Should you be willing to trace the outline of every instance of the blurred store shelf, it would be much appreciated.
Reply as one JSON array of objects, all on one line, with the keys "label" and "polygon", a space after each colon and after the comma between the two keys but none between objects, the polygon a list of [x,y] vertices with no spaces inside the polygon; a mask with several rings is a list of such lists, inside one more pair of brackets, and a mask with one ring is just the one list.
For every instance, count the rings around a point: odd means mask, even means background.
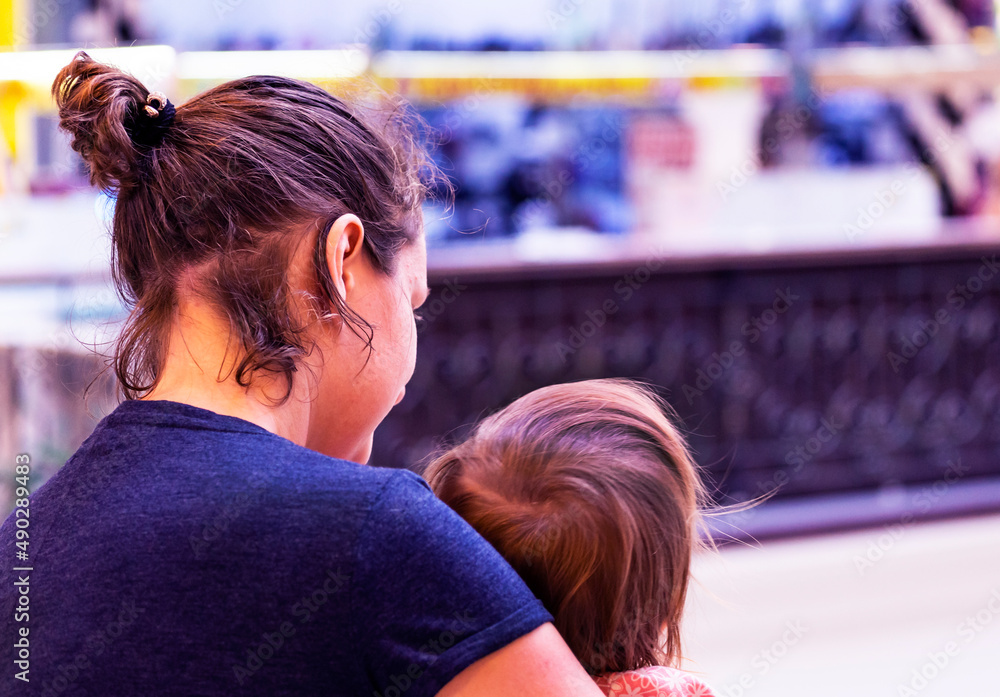
[{"label": "blurred store shelf", "polygon": [[357,45],[334,50],[258,51],[225,51],[183,52],[178,55],[177,76],[183,100],[226,81],[251,75],[270,74],[291,77],[316,83],[330,90],[339,81],[358,79],[364,74],[369,63],[369,54],[367,46]]},{"label": "blurred store shelf", "polygon": [[[176,79],[186,83],[185,96],[201,88],[240,76],[267,73],[321,82],[369,74],[377,80],[391,83],[412,97],[442,99],[466,94],[507,91],[559,99],[588,94],[657,97],[678,87],[722,87],[771,81],[782,83],[792,76],[793,63],[788,53],[780,50],[749,46],[718,50],[626,51],[515,51],[503,52],[385,51],[372,54],[366,46],[356,45],[330,50],[177,52],[169,46],[148,46],[87,49],[95,59],[110,62],[138,75],[152,89],[165,89]],[[1000,85],[1000,48],[966,44],[950,46],[885,48],[856,47],[816,50],[805,56],[817,87],[827,90],[867,87],[889,92],[953,87],[956,79],[990,90]],[[35,100],[46,99],[54,76],[78,49],[0,51],[0,84],[21,85]]]},{"label": "blurred store shelf", "polygon": [[775,77],[786,74],[790,66],[787,54],[778,50],[747,47],[724,50],[658,51],[572,51],[490,52],[391,51],[375,53],[371,71],[381,77],[447,79],[484,77],[550,80],[620,77],[627,78],[684,79],[740,77],[750,78]]},{"label": "blurred store shelf", "polygon": [[948,90],[960,83],[963,88],[976,87],[986,90],[993,90],[1000,86],[1000,51],[996,45],[987,46],[968,44],[957,45],[896,47],[892,48],[870,47],[854,47],[819,50],[810,55],[809,63],[815,86],[821,90],[868,88],[888,93],[911,92],[922,90]]},{"label": "blurred store shelf", "polygon": [[[156,45],[86,49],[95,59],[110,62],[149,80],[173,75],[184,80],[222,81],[250,74],[268,73],[317,80],[354,77],[367,71],[377,78],[404,81],[442,81],[454,86],[482,90],[485,80],[512,81],[513,86],[522,86],[533,80],[542,83],[610,80],[679,81],[705,86],[735,84],[740,81],[789,78],[793,65],[790,55],[782,50],[748,46],[719,50],[628,51],[524,51],[492,52],[434,51],[385,51],[373,53],[361,44],[329,50],[213,51],[177,52],[172,47]],[[988,88],[1000,86],[1000,47],[964,44],[943,46],[881,47],[851,47],[815,50],[806,55],[807,63],[819,86],[828,89],[870,87],[885,90],[940,89],[952,86],[957,78]],[[54,76],[79,48],[0,51],[0,83],[15,82],[48,90]]]},{"label": "blurred store shelf", "polygon": [[32,347],[86,354],[86,346],[105,339],[111,328],[102,325],[122,315],[123,309],[110,284],[110,237],[108,226],[112,209],[110,199],[87,190],[64,196],[0,198],[0,315],[5,319],[0,326],[0,346]]},{"label": "blurred store shelf", "polygon": [[110,249],[109,224],[113,210],[113,201],[88,189],[67,195],[45,196],[6,196],[0,200],[0,284],[57,283],[66,280],[99,280],[108,276]]},{"label": "blurred store shelf", "polygon": [[[19,84],[33,100],[43,99],[50,108],[50,92],[53,81],[61,68],[65,66],[80,49],[76,48],[61,48],[42,50],[0,51],[0,84]],[[172,47],[152,45],[115,48],[87,48],[87,53],[96,60],[113,64],[141,78],[151,90],[162,90],[170,86],[177,69],[177,53]]]},{"label": "blurred store shelf", "polygon": [[792,65],[786,53],[772,49],[746,48],[729,50],[565,52],[445,52],[387,51],[374,55],[371,67],[372,75],[414,99],[448,99],[470,94],[480,96],[501,93],[526,94],[541,100],[577,100],[588,97],[635,97],[654,99],[667,92],[689,86],[729,86],[786,78]]},{"label": "blurred store shelf", "polygon": [[[638,234],[610,235],[569,228],[538,229],[516,238],[496,238],[487,233],[471,234],[463,242],[432,246],[427,264],[433,278],[459,273],[484,277],[550,271],[576,274],[646,263],[651,257],[671,268],[786,265],[804,259],[858,259],[903,260],[930,255],[963,254],[970,250],[1000,248],[1000,219],[989,217],[941,220],[931,211],[918,208],[905,214],[903,203],[853,237],[845,233],[846,221],[859,207],[842,188],[836,196],[831,195],[836,181],[860,180],[859,192],[865,196],[893,178],[895,171],[868,169],[853,173],[770,172],[759,175],[761,180],[771,179],[789,203],[782,210],[768,205],[770,183],[764,182],[759,205],[759,216],[736,212],[710,226],[679,229],[678,236]],[[108,279],[110,246],[109,227],[114,201],[87,189],[66,195],[5,197],[0,200],[0,285],[103,281]],[[840,210],[810,224],[805,216],[816,209],[806,205],[798,220],[787,219],[797,195],[787,187],[796,181],[827,199],[834,199]],[[752,222],[739,226],[739,218]]]},{"label": "blurred store shelf", "polygon": [[931,258],[944,259],[1000,252],[1000,220],[984,219],[938,221],[915,232],[907,227],[887,228],[885,236],[873,233],[864,239],[850,240],[840,228],[828,227],[815,236],[798,235],[770,236],[764,240],[748,235],[740,228],[689,231],[688,244],[675,246],[670,239],[636,235],[613,236],[580,230],[540,230],[512,240],[477,238],[473,235],[463,243],[433,247],[428,254],[428,268],[432,280],[439,281],[457,275],[467,278],[536,278],[546,274],[561,277],[622,271],[652,263],[666,270],[712,270],[792,267],[804,264],[824,266],[871,262],[901,263]]},{"label": "blurred store shelf", "polygon": [[[793,63],[787,52],[748,46],[722,50],[547,52],[451,52],[387,51],[373,55],[370,72],[378,78],[395,81],[397,87],[413,97],[444,98],[495,91],[525,92],[541,98],[565,98],[576,94],[631,95],[642,94],[653,98],[672,87],[721,87],[763,81],[781,84],[791,78]],[[954,87],[958,78],[965,84],[992,90],[1000,85],[1000,50],[995,46],[966,44],[945,46],[881,47],[851,47],[815,50],[804,58],[817,88],[825,90],[868,88],[889,92],[944,89]]]}]

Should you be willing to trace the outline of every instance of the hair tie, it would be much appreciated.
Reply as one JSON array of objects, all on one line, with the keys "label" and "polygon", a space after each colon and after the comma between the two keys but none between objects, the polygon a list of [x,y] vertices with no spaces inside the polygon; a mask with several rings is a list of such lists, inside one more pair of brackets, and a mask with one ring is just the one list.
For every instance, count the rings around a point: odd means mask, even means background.
[{"label": "hair tie", "polygon": [[160,144],[167,129],[172,122],[175,114],[175,108],[165,95],[159,92],[150,92],[146,99],[146,104],[126,128],[133,142],[139,146],[155,147]]}]

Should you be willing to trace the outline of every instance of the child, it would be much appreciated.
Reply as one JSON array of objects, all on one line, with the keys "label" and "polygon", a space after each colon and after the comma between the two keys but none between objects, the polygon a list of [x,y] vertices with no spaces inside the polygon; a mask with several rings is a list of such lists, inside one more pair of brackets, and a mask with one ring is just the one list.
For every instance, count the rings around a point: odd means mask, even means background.
[{"label": "child", "polygon": [[562,636],[607,695],[706,696],[712,692],[695,677],[671,667],[680,658],[680,623],[704,490],[696,468],[679,433],[664,414],[665,405],[649,389],[625,380],[603,379],[552,386],[532,392],[479,424],[469,439],[435,459],[424,474],[436,494],[464,518],[503,555],[552,614]]}]

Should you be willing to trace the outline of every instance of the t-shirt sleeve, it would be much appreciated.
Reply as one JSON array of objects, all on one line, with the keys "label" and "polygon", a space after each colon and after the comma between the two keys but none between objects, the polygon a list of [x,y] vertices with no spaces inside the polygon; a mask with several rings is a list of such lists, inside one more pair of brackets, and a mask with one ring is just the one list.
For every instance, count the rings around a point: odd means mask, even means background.
[{"label": "t-shirt sleeve", "polygon": [[356,569],[352,582],[358,657],[375,692],[381,695],[404,694],[408,697],[431,697],[464,668],[553,619],[506,561],[458,515],[436,498],[425,481],[410,471],[401,471],[390,476],[359,534]]}]

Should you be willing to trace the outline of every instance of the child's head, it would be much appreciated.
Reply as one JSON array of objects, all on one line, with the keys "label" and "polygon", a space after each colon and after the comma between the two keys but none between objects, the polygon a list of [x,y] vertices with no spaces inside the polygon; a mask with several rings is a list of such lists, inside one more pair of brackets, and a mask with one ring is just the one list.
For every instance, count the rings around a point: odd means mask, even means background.
[{"label": "child's head", "polygon": [[438,496],[471,524],[506,558],[553,615],[557,627],[582,664],[593,673],[633,669],[646,665],[674,662],[680,651],[679,621],[683,608],[703,489],[695,466],[679,433],[664,414],[665,406],[650,390],[625,380],[602,379],[552,386],[534,391],[479,424],[469,439],[434,460],[424,474]]}]

